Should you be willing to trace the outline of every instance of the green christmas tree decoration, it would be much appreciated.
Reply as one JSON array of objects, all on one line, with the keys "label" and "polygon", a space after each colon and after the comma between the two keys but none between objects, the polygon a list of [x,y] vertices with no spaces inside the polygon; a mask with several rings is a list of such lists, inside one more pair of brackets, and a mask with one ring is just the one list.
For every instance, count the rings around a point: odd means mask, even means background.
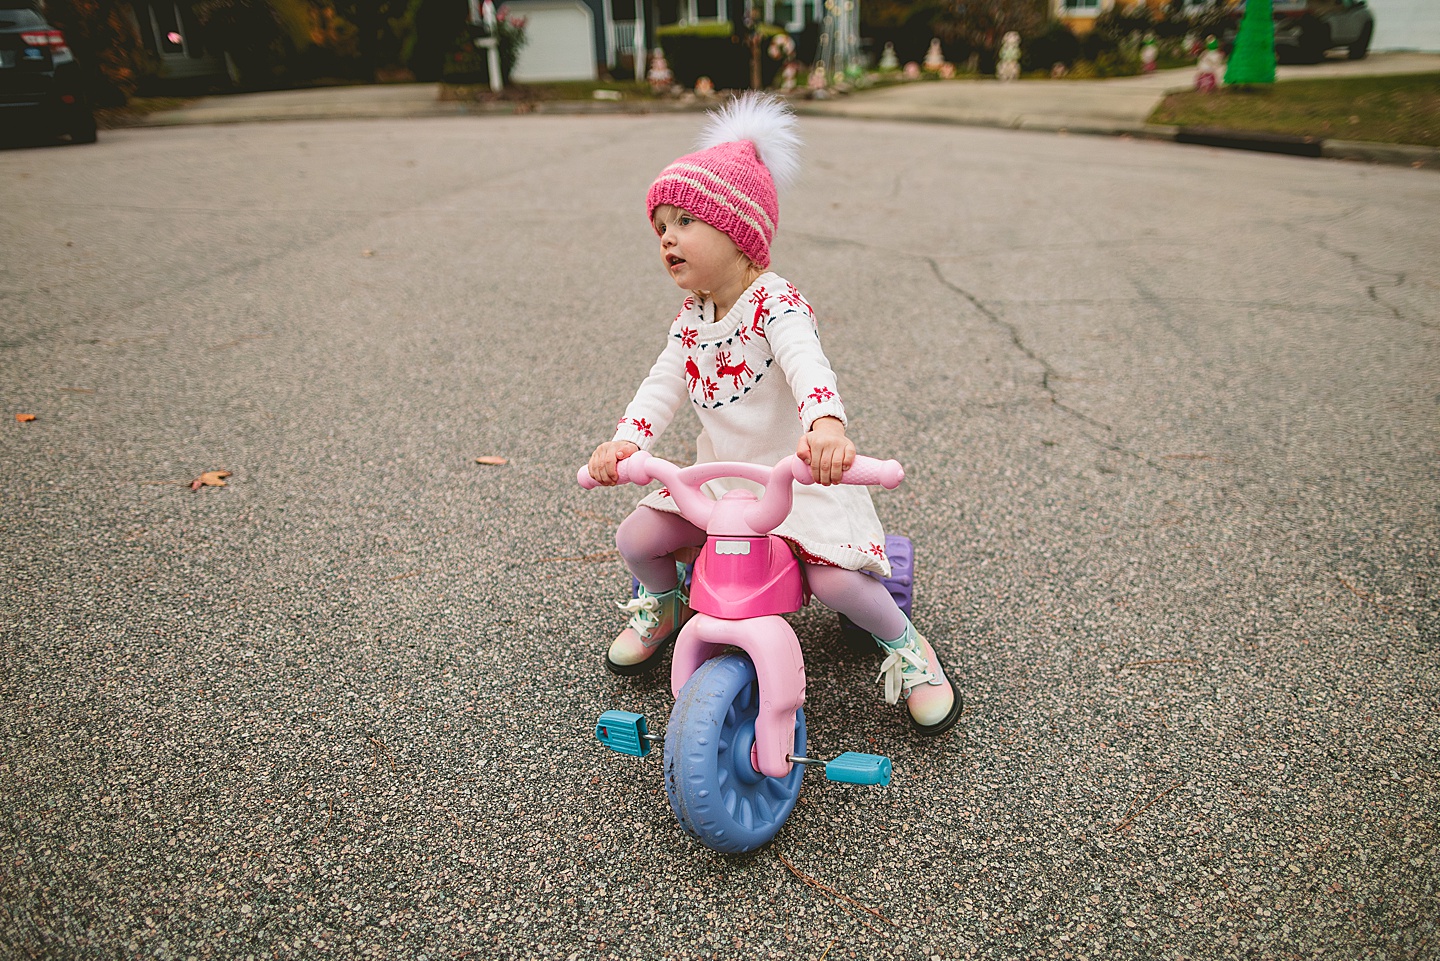
[{"label": "green christmas tree decoration", "polygon": [[1274,84],[1276,77],[1275,35],[1271,0],[1248,0],[1239,25],[1234,49],[1226,70],[1225,84],[1231,86]]}]

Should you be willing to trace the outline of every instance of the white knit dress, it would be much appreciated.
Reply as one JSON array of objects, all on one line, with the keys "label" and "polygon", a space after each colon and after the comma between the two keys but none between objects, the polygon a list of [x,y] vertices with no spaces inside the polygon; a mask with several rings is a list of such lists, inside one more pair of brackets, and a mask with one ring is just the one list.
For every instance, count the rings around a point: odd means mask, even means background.
[{"label": "white knit dress", "polygon": [[[619,421],[613,439],[648,449],[666,429],[685,400],[694,408],[703,427],[697,441],[697,462],[740,461],[768,467],[795,451],[801,434],[819,417],[845,418],[833,370],[821,347],[813,310],[792,284],[769,271],[747,288],[724,318],[715,320],[713,302],[688,296],[670,330],[668,342]],[[789,541],[803,560],[889,576],[890,567],[884,548],[885,536],[867,489],[858,485],[796,485],[793,512],[774,532]],[[705,489],[713,498],[741,485],[760,492],[757,484],[730,478],[710,482]],[[644,497],[643,506],[679,513],[663,488]]]}]

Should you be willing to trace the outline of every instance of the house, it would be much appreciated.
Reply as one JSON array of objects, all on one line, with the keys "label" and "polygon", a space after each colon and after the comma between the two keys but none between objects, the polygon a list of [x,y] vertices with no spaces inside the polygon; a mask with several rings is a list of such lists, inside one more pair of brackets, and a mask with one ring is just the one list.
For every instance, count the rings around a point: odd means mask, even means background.
[{"label": "house", "polygon": [[134,0],[131,9],[139,36],[147,51],[160,62],[161,75],[170,81],[202,83],[217,80],[235,80],[235,73],[225,54],[210,51],[203,40],[203,33],[189,3],[182,4],[173,0]]},{"label": "house", "polygon": [[[642,77],[648,52],[656,47],[655,28],[675,24],[733,23],[745,16],[745,0],[503,0],[513,15],[527,18],[527,41],[518,58],[512,76],[519,83],[555,80],[595,80],[603,74],[627,77],[634,76],[637,53]],[[762,11],[764,21],[797,33],[825,19],[825,0],[756,0],[755,6]]]},{"label": "house", "polygon": [[1440,4],[1433,0],[1369,0],[1369,6],[1375,18],[1375,31],[1372,50],[1411,50],[1429,52],[1440,52]]}]

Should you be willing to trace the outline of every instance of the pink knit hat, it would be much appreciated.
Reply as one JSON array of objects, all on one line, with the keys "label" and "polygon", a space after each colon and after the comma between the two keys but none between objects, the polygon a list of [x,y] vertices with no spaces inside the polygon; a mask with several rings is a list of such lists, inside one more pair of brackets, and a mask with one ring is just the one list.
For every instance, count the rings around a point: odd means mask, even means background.
[{"label": "pink knit hat", "polygon": [[798,171],[799,139],[795,132],[795,116],[783,99],[753,91],[735,99],[711,115],[694,153],[683,156],[664,169],[649,189],[646,209],[652,221],[655,210],[664,203],[681,208],[728,235],[745,255],[761,269],[769,267],[769,247],[779,223],[777,184],[786,187]]}]

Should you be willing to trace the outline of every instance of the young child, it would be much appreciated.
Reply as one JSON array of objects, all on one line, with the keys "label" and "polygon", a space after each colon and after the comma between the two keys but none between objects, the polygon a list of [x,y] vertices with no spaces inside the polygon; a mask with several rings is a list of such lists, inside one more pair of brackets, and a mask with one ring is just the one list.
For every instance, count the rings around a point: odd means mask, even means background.
[{"label": "young child", "polygon": [[[667,273],[687,295],[661,353],[620,420],[612,440],[598,446],[587,464],[592,477],[604,486],[617,484],[617,462],[655,442],[687,399],[701,420],[697,462],[738,461],[769,466],[793,452],[811,467],[817,485],[796,487],[792,513],[774,532],[789,542],[802,562],[811,594],[873,635],[885,657],[880,674],[889,704],[905,698],[913,726],[922,734],[939,734],[954,724],[960,704],[931,645],[914,628],[875,575],[889,576],[884,534],[866,487],[837,484],[855,456],[833,370],[821,346],[812,309],[793,285],[769,270],[769,249],[779,218],[776,184],[786,185],[799,169],[795,118],[783,101],[765,94],[747,94],[712,114],[696,151],[667,166],[648,190],[647,207]],[[705,534],[680,516],[664,490],[648,494],[617,530],[617,547],[641,585],[638,597],[621,607],[633,616],[606,653],[606,667],[619,675],[636,675],[652,670],[688,615],[674,559],[676,550],[704,545]],[[706,491],[716,498],[745,480],[710,481]]]}]

